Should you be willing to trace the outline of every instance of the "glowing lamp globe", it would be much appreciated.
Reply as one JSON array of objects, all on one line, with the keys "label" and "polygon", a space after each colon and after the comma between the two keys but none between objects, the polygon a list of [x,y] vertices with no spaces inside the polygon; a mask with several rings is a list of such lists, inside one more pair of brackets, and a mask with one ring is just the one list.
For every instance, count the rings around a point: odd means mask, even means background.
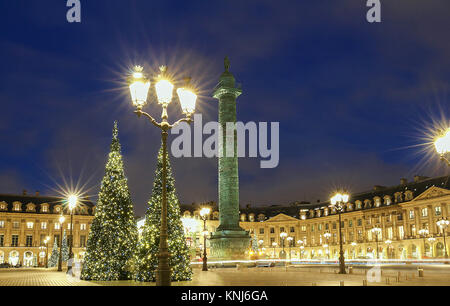
[{"label": "glowing lamp globe", "polygon": [[197,95],[190,90],[188,89],[182,88],[178,88],[177,92],[182,110],[184,114],[192,114],[195,110]]},{"label": "glowing lamp globe", "polygon": [[201,217],[204,217],[209,215],[211,210],[209,207],[205,207],[201,209],[200,212]]},{"label": "glowing lamp globe", "polygon": [[149,80],[145,76],[143,73],[143,68],[139,66],[136,66],[134,72],[130,81],[129,87],[133,104],[136,108],[141,109],[147,102],[147,98],[149,90],[151,84]]},{"label": "glowing lamp globe", "polygon": [[59,222],[60,224],[64,223],[65,219],[65,217],[61,215],[59,218]]},{"label": "glowing lamp globe", "polygon": [[174,85],[167,80],[166,79],[162,79],[156,83],[155,87],[157,95],[158,101],[161,104],[168,104],[172,101]]},{"label": "glowing lamp globe", "polygon": [[441,155],[443,155],[449,153],[450,153],[450,127],[442,136],[436,139],[435,144],[436,151]]},{"label": "glowing lamp globe", "polygon": [[69,209],[72,210],[76,207],[78,199],[79,198],[75,195],[70,195],[68,198]]}]

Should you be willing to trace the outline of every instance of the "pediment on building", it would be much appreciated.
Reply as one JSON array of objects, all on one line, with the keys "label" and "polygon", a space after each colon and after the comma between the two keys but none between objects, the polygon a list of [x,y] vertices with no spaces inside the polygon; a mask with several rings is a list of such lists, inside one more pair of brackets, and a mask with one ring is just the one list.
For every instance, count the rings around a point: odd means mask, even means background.
[{"label": "pediment on building", "polygon": [[421,194],[412,200],[412,201],[416,201],[430,199],[446,196],[450,195],[450,190],[445,189],[434,186],[432,187],[431,187]]},{"label": "pediment on building", "polygon": [[266,222],[280,222],[293,221],[297,221],[299,220],[295,218],[282,213],[279,214],[265,221]]}]

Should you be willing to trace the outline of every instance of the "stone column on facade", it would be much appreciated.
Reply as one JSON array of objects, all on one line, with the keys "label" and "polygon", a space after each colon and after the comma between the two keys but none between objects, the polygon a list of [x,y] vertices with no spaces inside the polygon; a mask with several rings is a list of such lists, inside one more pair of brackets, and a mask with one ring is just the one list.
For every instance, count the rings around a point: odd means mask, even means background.
[{"label": "stone column on facade", "polygon": [[[221,75],[220,80],[213,93],[213,97],[219,100],[219,110],[218,121],[223,133],[219,139],[218,154],[218,178],[219,216],[220,224],[210,239],[211,245],[211,257],[217,259],[237,259],[245,257],[245,251],[249,248],[250,237],[248,233],[239,226],[239,186],[238,167],[237,144],[237,131],[227,137],[226,127],[228,123],[236,124],[236,100],[242,93],[242,89],[235,87],[235,78],[229,71],[230,64],[228,58],[225,58],[225,72]],[[230,150],[234,155],[229,157]],[[232,145],[231,149],[228,147]]]}]

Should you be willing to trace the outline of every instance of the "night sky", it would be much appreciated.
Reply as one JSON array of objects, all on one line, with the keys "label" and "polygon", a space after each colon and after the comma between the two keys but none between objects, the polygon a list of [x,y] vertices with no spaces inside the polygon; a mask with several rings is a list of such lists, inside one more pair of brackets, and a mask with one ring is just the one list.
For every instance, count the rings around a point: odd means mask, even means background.
[{"label": "night sky", "polygon": [[[238,121],[280,122],[280,165],[274,169],[259,169],[260,159],[240,159],[240,191],[241,205],[287,204],[296,201],[326,200],[334,188],[345,187],[352,192],[364,191],[375,185],[396,185],[402,176],[411,179],[416,174],[431,176],[445,174],[445,168],[424,144],[436,125],[449,123],[450,38],[450,0],[382,0],[382,23],[366,22],[366,0],[292,1],[214,1],[82,0],[82,22],[78,24],[66,22],[66,0],[27,1],[16,0],[0,2],[0,68],[0,193],[20,193],[25,189],[50,195],[57,194],[58,186],[78,182],[95,199],[98,192],[109,148],[114,119],[118,121],[126,172],[137,215],[143,215],[151,192],[160,140],[159,130],[135,116],[126,86],[126,79],[133,65],[140,64],[149,72],[166,63],[179,80],[189,74],[199,90],[198,112],[202,113],[204,121],[217,120],[217,101],[210,97],[223,69],[223,58],[228,54],[232,71],[245,92],[238,99]],[[181,203],[217,200],[217,160],[202,158],[171,159]],[[171,122],[181,117],[177,101],[168,107]],[[160,108],[152,103],[145,110],[159,117]]]}]

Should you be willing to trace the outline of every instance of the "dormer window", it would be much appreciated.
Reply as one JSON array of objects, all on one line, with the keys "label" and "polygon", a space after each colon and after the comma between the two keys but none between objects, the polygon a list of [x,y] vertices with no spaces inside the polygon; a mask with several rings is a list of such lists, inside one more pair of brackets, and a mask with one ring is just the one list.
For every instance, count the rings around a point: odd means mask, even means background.
[{"label": "dormer window", "polygon": [[61,212],[61,206],[59,205],[57,206],[55,206],[54,211],[57,215],[58,214]]},{"label": "dormer window", "polygon": [[49,209],[48,204],[42,204],[41,207],[41,212],[46,213],[50,210]]},{"label": "dormer window", "polygon": [[389,196],[385,196],[384,199],[384,204],[387,206],[391,205],[392,203],[391,197]]},{"label": "dormer window", "polygon": [[381,198],[379,197],[375,197],[374,199],[375,207],[380,207],[381,205]]},{"label": "dormer window", "polygon": [[23,210],[21,208],[22,204],[19,202],[14,202],[13,206],[13,210],[15,211],[19,211]]},{"label": "dormer window", "polygon": [[35,205],[33,203],[29,203],[28,205],[27,203],[26,210],[28,212],[34,212],[35,210]]},{"label": "dormer window", "polygon": [[413,192],[409,190],[408,190],[406,191],[405,192],[405,200],[408,201],[413,199]]},{"label": "dormer window", "polygon": [[7,204],[5,202],[1,202],[0,205],[0,210],[7,210]]},{"label": "dormer window", "polygon": [[361,209],[362,207],[362,205],[361,200],[360,202],[359,200],[355,202],[356,206],[356,209]]}]

